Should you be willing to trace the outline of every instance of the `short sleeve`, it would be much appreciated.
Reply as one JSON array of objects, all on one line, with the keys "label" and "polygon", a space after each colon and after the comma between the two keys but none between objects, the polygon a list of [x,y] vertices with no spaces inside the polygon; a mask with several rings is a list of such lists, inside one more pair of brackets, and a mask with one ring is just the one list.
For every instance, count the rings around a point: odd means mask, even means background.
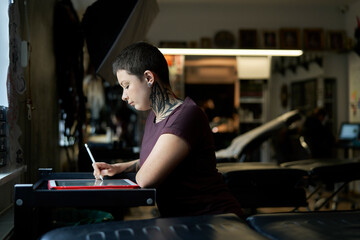
[{"label": "short sleeve", "polygon": [[208,132],[204,129],[209,127],[207,122],[206,116],[200,108],[196,104],[192,102],[192,104],[184,105],[184,107],[178,111],[174,113],[174,116],[172,116],[170,122],[168,122],[167,127],[163,128],[162,134],[169,133],[173,134],[182,138],[189,144],[190,148],[196,147],[194,145],[199,142],[199,138],[207,137],[203,135]]}]

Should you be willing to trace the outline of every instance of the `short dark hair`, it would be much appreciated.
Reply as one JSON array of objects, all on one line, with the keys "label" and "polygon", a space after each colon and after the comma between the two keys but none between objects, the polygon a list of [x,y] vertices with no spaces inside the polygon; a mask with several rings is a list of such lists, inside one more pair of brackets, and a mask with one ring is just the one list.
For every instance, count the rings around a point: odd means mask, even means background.
[{"label": "short dark hair", "polygon": [[116,77],[117,70],[126,70],[130,74],[135,75],[140,78],[141,78],[146,70],[150,70],[156,74],[162,83],[170,86],[169,77],[169,71],[168,67],[167,62],[164,56],[157,47],[145,42],[138,42],[128,46],[122,50],[113,63],[113,72]]}]

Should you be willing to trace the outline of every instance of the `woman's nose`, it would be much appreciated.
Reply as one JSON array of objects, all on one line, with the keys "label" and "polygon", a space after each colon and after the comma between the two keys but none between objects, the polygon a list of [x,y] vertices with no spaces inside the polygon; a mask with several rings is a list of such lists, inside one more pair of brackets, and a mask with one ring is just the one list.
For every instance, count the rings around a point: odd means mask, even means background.
[{"label": "woman's nose", "polygon": [[123,91],[122,95],[122,99],[123,101],[127,101],[128,95],[127,97],[126,91]]}]

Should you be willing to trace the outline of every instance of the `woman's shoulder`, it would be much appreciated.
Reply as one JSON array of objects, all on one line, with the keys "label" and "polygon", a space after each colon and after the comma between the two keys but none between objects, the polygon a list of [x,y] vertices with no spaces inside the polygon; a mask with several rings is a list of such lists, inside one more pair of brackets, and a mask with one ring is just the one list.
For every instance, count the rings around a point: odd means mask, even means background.
[{"label": "woman's shoulder", "polygon": [[184,101],[180,107],[178,112],[176,114],[176,118],[182,119],[180,120],[182,121],[202,121],[206,116],[202,109],[189,97],[185,97]]},{"label": "woman's shoulder", "polygon": [[163,130],[163,133],[171,133],[180,137],[186,140],[191,146],[200,139],[199,137],[204,135],[205,127],[209,128],[208,122],[205,114],[197,104],[190,98],[185,98],[184,101],[177,111],[169,117],[166,122],[166,125]]},{"label": "woman's shoulder", "polygon": [[189,97],[186,97],[183,103],[183,107],[188,110],[191,111],[197,111],[202,109]]},{"label": "woman's shoulder", "polygon": [[189,97],[186,97],[183,102],[181,107],[180,108],[180,113],[178,114],[185,115],[198,116],[203,114],[203,112],[199,106]]}]

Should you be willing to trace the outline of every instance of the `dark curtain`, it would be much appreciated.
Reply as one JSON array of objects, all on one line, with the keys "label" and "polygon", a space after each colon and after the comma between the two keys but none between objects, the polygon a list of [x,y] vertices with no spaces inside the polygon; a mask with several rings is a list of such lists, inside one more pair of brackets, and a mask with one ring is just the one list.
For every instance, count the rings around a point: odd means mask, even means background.
[{"label": "dark curtain", "polygon": [[[84,39],[79,18],[70,0],[58,0],[55,5],[54,14],[54,50],[56,62],[56,71],[58,95],[61,113],[60,114],[60,119],[65,120],[65,128],[70,131],[64,133],[69,137],[74,137],[79,146],[83,146],[83,140],[82,127],[85,121],[85,101],[82,86],[82,82],[84,77],[83,60],[83,53]],[[70,129],[76,129],[72,133]]]}]

